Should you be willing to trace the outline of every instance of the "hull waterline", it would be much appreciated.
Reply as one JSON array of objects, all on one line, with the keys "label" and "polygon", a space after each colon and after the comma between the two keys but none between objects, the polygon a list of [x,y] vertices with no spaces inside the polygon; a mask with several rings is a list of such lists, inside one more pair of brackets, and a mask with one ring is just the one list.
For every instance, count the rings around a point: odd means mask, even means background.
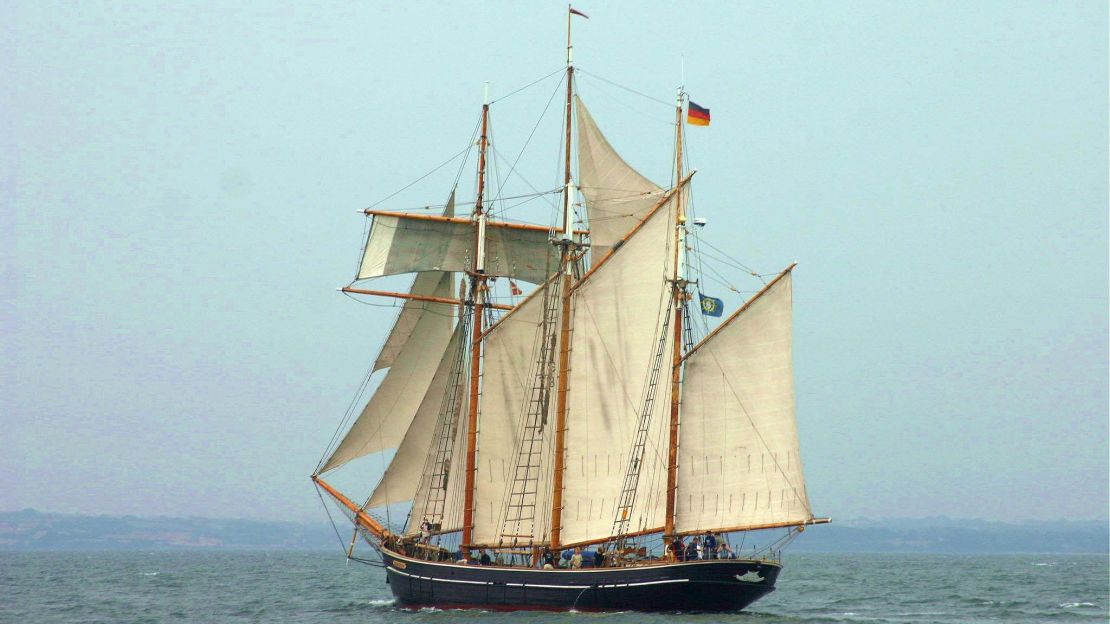
[{"label": "hull waterline", "polygon": [[490,566],[459,565],[414,559],[383,549],[388,585],[401,606],[506,610],[692,611],[738,611],[772,591],[781,567],[773,562],[745,560],[710,560],[615,568],[590,568],[575,570],[547,570]]}]

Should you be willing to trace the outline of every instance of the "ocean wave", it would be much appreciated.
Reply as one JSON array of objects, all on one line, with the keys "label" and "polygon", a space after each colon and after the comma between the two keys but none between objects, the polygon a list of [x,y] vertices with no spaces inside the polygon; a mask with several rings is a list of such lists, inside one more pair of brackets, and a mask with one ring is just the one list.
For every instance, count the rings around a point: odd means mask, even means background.
[{"label": "ocean wave", "polygon": [[1063,603],[1059,605],[1060,608],[1069,609],[1074,608],[1095,607],[1099,606],[1097,604],[1089,602],[1070,602],[1066,603]]}]

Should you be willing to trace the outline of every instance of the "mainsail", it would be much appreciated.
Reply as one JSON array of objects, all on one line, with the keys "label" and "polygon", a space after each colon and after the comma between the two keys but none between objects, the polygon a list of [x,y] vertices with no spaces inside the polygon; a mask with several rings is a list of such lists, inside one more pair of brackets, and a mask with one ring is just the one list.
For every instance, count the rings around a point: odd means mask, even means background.
[{"label": "mainsail", "polygon": [[728,528],[732,529],[805,522],[813,519],[806,491],[796,426],[791,347],[792,287],[789,269],[687,355],[683,391],[676,526],[678,532]]},{"label": "mainsail", "polygon": [[[566,473],[564,478],[562,542],[572,543],[603,539],[611,535],[617,500],[626,471],[629,452],[665,318],[670,309],[670,282],[674,253],[673,232],[676,208],[673,193],[614,253],[580,284],[574,293],[574,331],[571,349],[566,455]],[[652,482],[662,491],[660,475],[665,474],[666,448],[650,448],[640,469],[645,491]],[[662,498],[645,492],[638,500],[645,514],[662,526]],[[647,437],[657,444],[666,420],[660,416],[667,401],[656,401],[655,433]]]}]

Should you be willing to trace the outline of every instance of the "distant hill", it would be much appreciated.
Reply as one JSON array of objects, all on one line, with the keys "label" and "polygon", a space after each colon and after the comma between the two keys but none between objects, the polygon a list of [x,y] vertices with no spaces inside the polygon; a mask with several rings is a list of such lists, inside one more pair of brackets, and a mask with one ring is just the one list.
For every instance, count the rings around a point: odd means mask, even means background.
[{"label": "distant hill", "polygon": [[851,520],[809,528],[791,544],[790,550],[796,552],[886,552],[909,553],[1110,553],[1110,526],[1107,522],[1085,521],[1027,522],[1011,523],[977,520],[960,520],[938,517],[919,519],[872,520]]},{"label": "distant hill", "polygon": [[[188,550],[207,549],[312,550],[337,548],[338,542],[332,527],[325,522],[306,524],[227,519],[157,517],[153,518],[74,515],[23,510],[18,512],[0,512],[0,551],[71,550]],[[1104,522],[1038,522],[1006,523],[976,520],[954,520],[946,518],[888,520],[851,520],[808,528],[788,549],[793,552],[979,553],[1110,553],[1110,526]]]},{"label": "distant hill", "polygon": [[0,550],[136,550],[187,549],[283,549],[294,550],[335,548],[338,542],[331,527],[325,523],[313,524],[226,519],[157,517],[153,518],[99,516],[44,513],[33,510],[25,510],[17,512],[0,512]]}]

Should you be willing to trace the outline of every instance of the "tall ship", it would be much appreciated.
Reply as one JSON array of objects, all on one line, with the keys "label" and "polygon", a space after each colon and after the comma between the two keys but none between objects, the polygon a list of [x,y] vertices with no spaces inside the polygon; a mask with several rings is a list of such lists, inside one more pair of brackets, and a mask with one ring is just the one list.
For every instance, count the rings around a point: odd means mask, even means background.
[{"label": "tall ship", "polygon": [[[487,95],[470,145],[476,154],[475,200],[456,202],[455,189],[444,189],[447,202],[433,211],[364,210],[370,222],[356,277],[343,291],[353,296],[393,299],[399,311],[367,377],[379,380],[371,397],[351,408],[311,477],[319,491],[354,525],[346,556],[381,566],[398,604],[450,608],[585,610],[735,611],[772,592],[782,567],[780,549],[808,526],[829,521],[813,515],[806,490],[796,425],[792,362],[792,266],[761,277],[760,288],[731,314],[722,314],[722,301],[704,294],[698,229],[706,220],[693,214],[691,172],[684,167],[685,123],[709,124],[709,113],[679,88],[673,110],[674,144],[661,146],[673,160],[672,177],[664,187],[635,171],[609,143],[578,92],[570,25],[586,15],[568,6],[566,64],[552,100],[562,100],[560,185],[534,194],[551,200],[551,223],[527,223],[505,218],[505,196],[489,182],[492,105]],[[371,457],[385,465],[379,481],[341,488],[332,476]],[[412,273],[408,291],[383,290],[374,280]]]}]

